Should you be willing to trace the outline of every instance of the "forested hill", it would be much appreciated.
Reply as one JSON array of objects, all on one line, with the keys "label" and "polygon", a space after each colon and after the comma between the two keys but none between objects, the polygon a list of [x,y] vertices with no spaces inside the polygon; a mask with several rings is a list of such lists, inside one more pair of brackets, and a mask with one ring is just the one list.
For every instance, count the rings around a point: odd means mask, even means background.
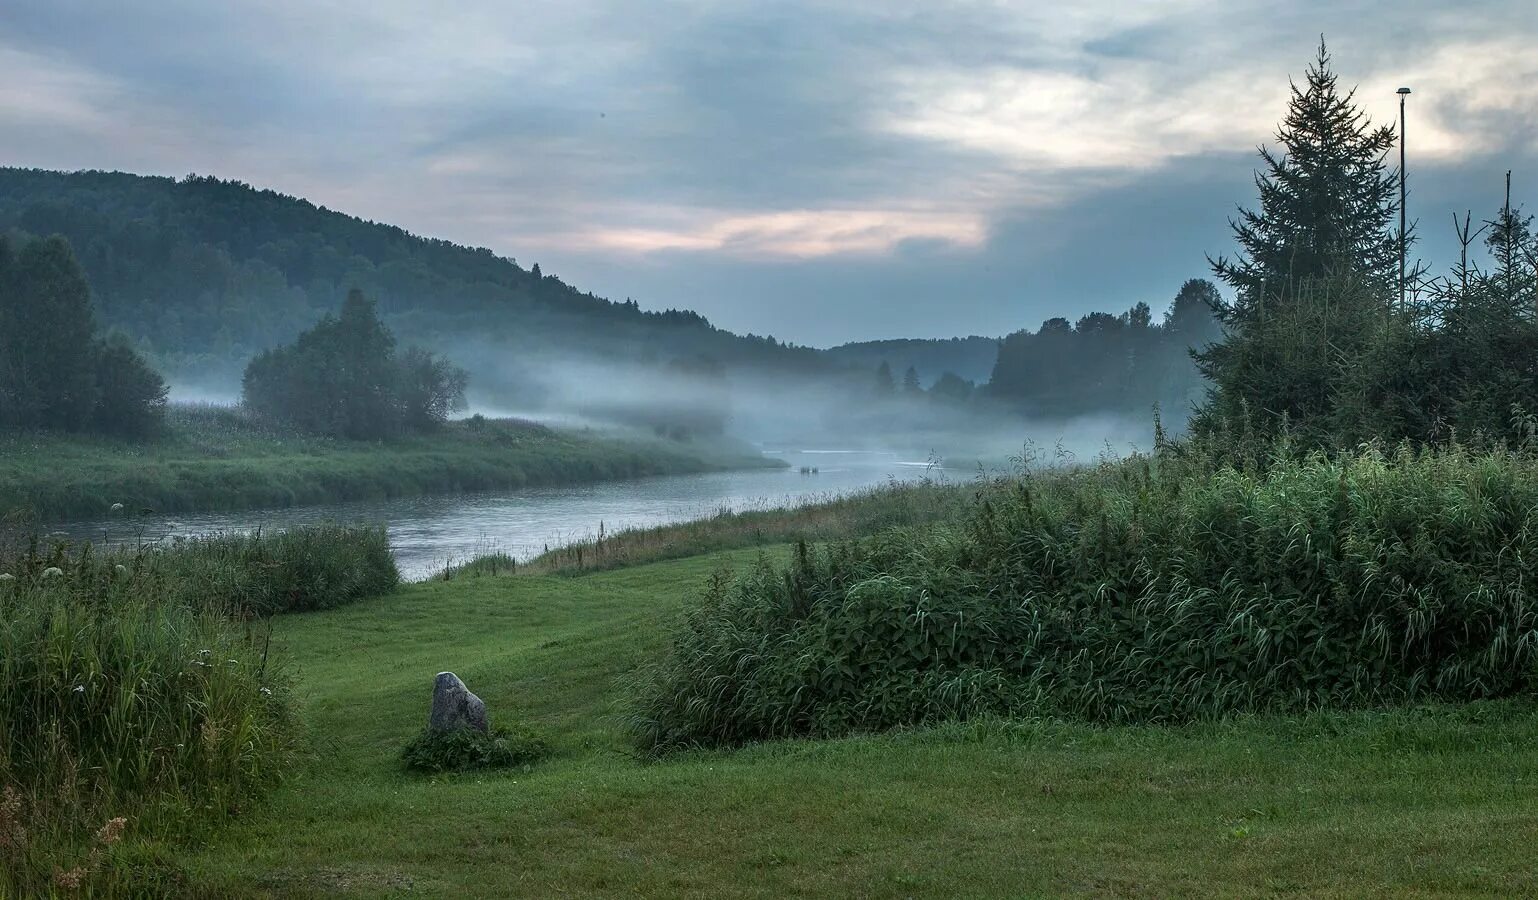
[{"label": "forested hill", "polygon": [[806,370],[836,365],[813,350],[719,330],[697,313],[683,310],[645,311],[633,302],[611,302],[487,250],[419,237],[397,227],[366,221],[275,192],[210,177],[165,178],[93,171],[72,173],[0,168],[0,230],[67,237],[85,269],[103,322],[131,334],[172,377],[235,377],[253,353],[290,340],[326,312],[336,310],[349,289],[358,286],[374,299],[391,327],[419,342],[449,348],[469,339],[495,353],[583,350],[611,359],[656,362],[705,355],[739,366]]},{"label": "forested hill", "polygon": [[867,370],[875,369],[884,362],[899,377],[910,368],[914,369],[922,384],[929,386],[947,372],[980,385],[989,379],[997,361],[1000,343],[998,338],[971,336],[946,339],[901,339],[866,341],[843,344],[825,351],[834,360]]}]

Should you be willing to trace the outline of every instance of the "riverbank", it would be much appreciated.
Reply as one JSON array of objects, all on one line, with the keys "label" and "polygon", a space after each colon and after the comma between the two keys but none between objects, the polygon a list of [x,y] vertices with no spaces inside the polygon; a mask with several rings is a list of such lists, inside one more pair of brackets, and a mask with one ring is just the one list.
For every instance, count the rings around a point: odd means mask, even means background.
[{"label": "riverbank", "polygon": [[[1538,707],[1517,701],[1337,714],[1248,718],[1178,727],[983,722],[832,741],[771,742],[742,750],[677,754],[658,763],[639,762],[619,723],[632,672],[663,650],[666,623],[718,567],[747,568],[761,551],[749,549],[585,575],[460,579],[409,585],[392,596],[333,611],[280,618],[272,645],[287,661],[317,753],[276,795],[199,851],[158,853],[144,870],[189,896],[645,896],[1236,896],[1271,891],[1315,896],[1532,894],[1538,887],[1529,849],[1538,834]],[[532,726],[552,739],[555,758],[527,770],[431,778],[402,774],[395,755],[424,722],[433,673],[452,668],[487,702],[494,724]]]},{"label": "riverbank", "polygon": [[122,514],[224,511],[582,483],[658,475],[783,466],[743,445],[726,442],[682,443],[600,431],[555,429],[519,419],[474,419],[451,423],[438,433],[385,442],[346,441],[274,431],[254,423],[231,408],[177,406],[170,415],[166,434],[143,444],[76,435],[29,434],[0,437],[0,515],[21,509],[45,521],[104,516],[120,503]]}]

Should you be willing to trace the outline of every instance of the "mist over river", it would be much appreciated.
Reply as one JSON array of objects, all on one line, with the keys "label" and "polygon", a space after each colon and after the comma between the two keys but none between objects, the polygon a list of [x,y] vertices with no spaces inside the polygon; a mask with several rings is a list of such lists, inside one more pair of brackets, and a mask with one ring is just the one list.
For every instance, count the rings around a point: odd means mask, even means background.
[{"label": "mist over river", "polygon": [[[488,493],[417,497],[223,513],[121,516],[49,526],[74,540],[117,545],[161,541],[216,532],[279,529],[328,521],[385,524],[403,577],[416,580],[482,553],[501,550],[523,561],[551,547],[595,535],[601,524],[607,532],[691,520],[729,509],[738,512],[757,508],[804,504],[896,480],[969,477],[975,473],[932,467],[924,455],[882,451],[767,447],[764,455],[785,460],[789,467],[704,473]],[[818,471],[803,475],[803,467]]]}]

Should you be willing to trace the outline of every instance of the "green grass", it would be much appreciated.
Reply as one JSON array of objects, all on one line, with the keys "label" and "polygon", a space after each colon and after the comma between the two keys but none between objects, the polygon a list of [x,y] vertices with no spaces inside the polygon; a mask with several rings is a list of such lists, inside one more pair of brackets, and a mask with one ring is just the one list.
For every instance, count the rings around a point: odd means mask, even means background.
[{"label": "green grass", "polygon": [[[757,554],[739,551],[574,577],[467,578],[410,585],[391,596],[351,607],[278,619],[277,635],[316,754],[273,798],[202,848],[183,848],[142,869],[189,896],[460,896],[911,897],[1083,895],[1102,896],[1522,896],[1538,891],[1538,707],[1517,701],[1199,723],[1173,727],[979,722],[821,742],[784,741],[739,750],[682,752],[655,764],[636,760],[622,726],[630,672],[664,648],[667,623],[723,559],[744,569]],[[493,725],[528,724],[551,738],[555,758],[526,770],[433,778],[402,774],[397,753],[425,722],[433,675],[444,668],[457,672],[488,703]]]},{"label": "green grass", "polygon": [[452,422],[440,432],[387,442],[347,441],[275,431],[253,423],[234,410],[218,407],[176,407],[169,416],[167,433],[151,442],[134,442],[79,435],[21,434],[0,435],[0,514],[23,508],[46,520],[106,515],[117,502],[130,514],[145,509],[163,513],[274,507],[440,493],[506,489],[777,464],[733,445],[691,444],[587,430],[558,430],[515,419]]}]

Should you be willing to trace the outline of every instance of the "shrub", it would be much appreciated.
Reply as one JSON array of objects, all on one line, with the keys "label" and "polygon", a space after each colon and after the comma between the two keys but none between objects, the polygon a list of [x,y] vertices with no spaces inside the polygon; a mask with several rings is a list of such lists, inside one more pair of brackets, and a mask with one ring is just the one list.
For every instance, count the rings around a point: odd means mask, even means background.
[{"label": "shrub", "polygon": [[931,529],[889,532],[871,540],[801,550],[787,568],[761,564],[740,578],[716,577],[674,635],[670,653],[642,676],[633,723],[640,744],[652,751],[798,735],[833,735],[991,713],[1059,715],[1105,722],[1167,722],[1239,712],[1362,706],[1422,699],[1468,700],[1531,691],[1538,669],[1538,607],[1528,599],[1538,568],[1538,457],[1499,450],[1476,456],[1460,448],[1275,459],[1266,467],[1240,471],[1186,450],[1080,470],[1023,477],[1007,492],[982,498],[963,519]]},{"label": "shrub", "polygon": [[444,731],[428,728],[423,730],[403,748],[400,758],[406,770],[431,774],[527,766],[546,758],[551,748],[542,737],[526,729],[512,730],[497,728],[488,733],[469,728]]}]

